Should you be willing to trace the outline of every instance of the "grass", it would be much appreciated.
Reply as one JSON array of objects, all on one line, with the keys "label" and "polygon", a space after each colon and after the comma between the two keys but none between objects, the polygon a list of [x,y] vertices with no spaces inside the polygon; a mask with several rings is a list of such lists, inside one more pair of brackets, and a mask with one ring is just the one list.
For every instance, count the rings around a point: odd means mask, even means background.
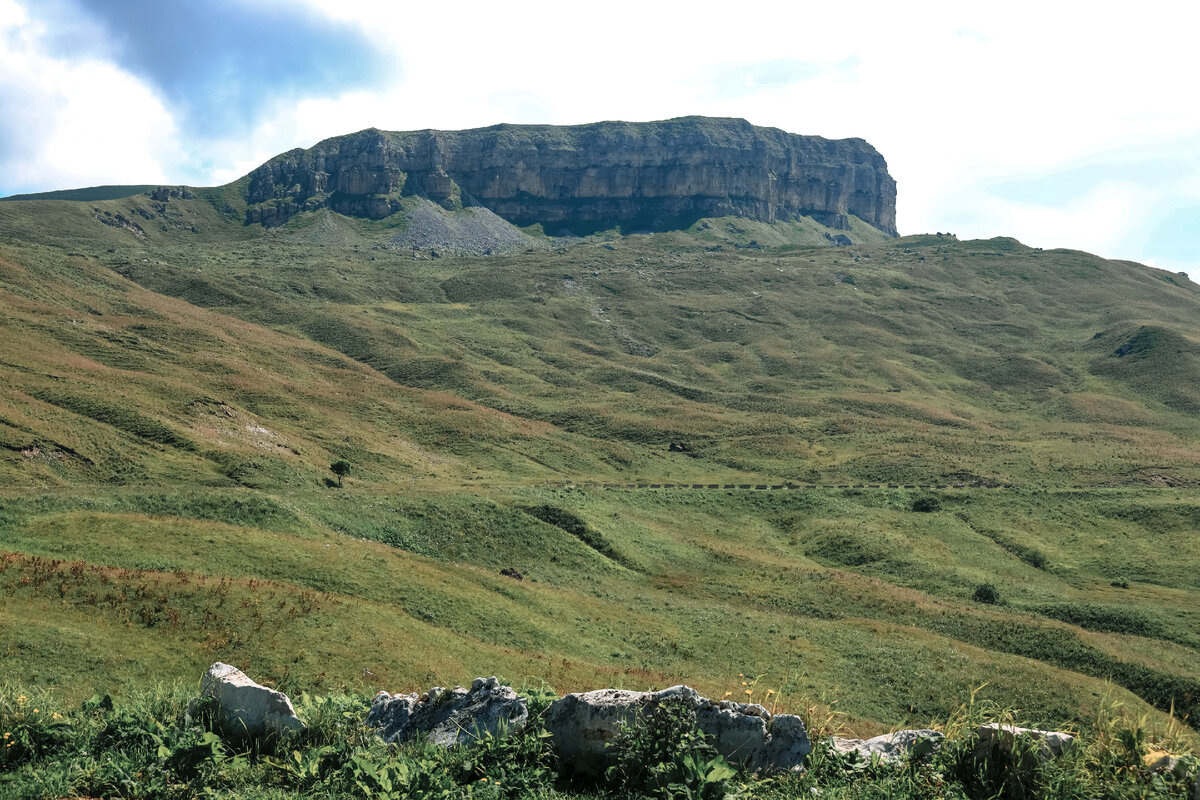
[{"label": "grass", "polygon": [[13,195],[0,198],[0,201],[60,200],[87,201],[120,199],[152,191],[157,188],[157,185],[108,185],[101,186]]},{"label": "grass", "polygon": [[[280,686],[359,694],[502,674],[538,677],[565,691],[611,685],[642,689],[685,681],[717,696],[734,674],[758,675],[800,705],[836,698],[847,732],[865,734],[948,719],[981,683],[980,700],[1020,709],[1024,720],[1088,728],[1108,697],[1158,726],[1174,711],[1194,730],[1200,715],[1199,427],[1192,403],[1200,322],[1197,287],[1156,270],[1069,251],[1038,252],[1007,239],[968,243],[930,235],[887,240],[854,225],[852,247],[826,248],[815,222],[769,227],[726,218],[655,236],[604,234],[508,257],[427,259],[381,247],[390,223],[337,218],[327,230],[301,217],[272,233],[240,224],[245,205],[235,185],[158,205],[141,196],[81,203],[42,199],[0,203],[0,487],[0,664],[73,704],[98,691],[126,698],[145,680],[193,679],[214,659],[242,665]],[[548,488],[560,483],[825,484],[847,488],[782,491]],[[138,220],[143,235],[98,221],[105,211]],[[344,488],[327,487],[335,461],[351,464]],[[982,584],[994,585],[999,603],[973,599]],[[968,489],[886,488],[916,484],[968,484]]]},{"label": "grass", "polygon": [[[6,627],[0,642],[11,664],[56,686],[111,690],[121,681],[114,666],[61,664],[59,648],[104,649],[109,627],[160,672],[184,677],[215,658],[253,666],[275,680],[321,680],[321,686],[373,690],[480,673],[537,674],[572,690],[611,682],[636,689],[686,680],[712,693],[723,689],[730,663],[748,674],[768,673],[787,694],[813,696],[834,691],[859,731],[948,714],[973,684],[991,682],[988,696],[1055,719],[1086,718],[1109,680],[1130,691],[1122,699],[1187,714],[1197,695],[1194,574],[1146,575],[1119,556],[1108,566],[1092,562],[1094,542],[1063,542],[1051,554],[1050,570],[1034,568],[975,530],[1055,512],[1065,527],[1087,520],[1094,503],[1070,492],[1031,496],[1025,509],[1011,507],[1013,498],[981,490],[944,493],[942,512],[911,512],[914,491],[825,490],[800,493],[493,490],[488,498],[433,489],[390,496],[347,489],[273,495],[239,488],[179,495],[105,490],[35,494],[2,502],[4,549],[13,553],[0,580],[14,605],[8,620],[40,615],[46,645],[29,649],[28,632]],[[1150,491],[1108,490],[1110,502],[1143,508],[1140,521],[1111,520],[1104,530],[1123,539],[1153,541],[1175,506]],[[1118,605],[1126,619],[1155,621],[1131,631],[1068,610]],[[1003,604],[985,607],[971,599],[982,575],[999,585]],[[314,609],[298,611],[282,600],[312,593]],[[1133,578],[1129,589],[1116,589],[1106,577],[1119,573]],[[80,628],[88,617],[99,627],[93,636]],[[499,574],[505,568],[521,572],[521,582]],[[870,557],[848,556],[855,541]],[[238,602],[220,602],[222,585]]]}]

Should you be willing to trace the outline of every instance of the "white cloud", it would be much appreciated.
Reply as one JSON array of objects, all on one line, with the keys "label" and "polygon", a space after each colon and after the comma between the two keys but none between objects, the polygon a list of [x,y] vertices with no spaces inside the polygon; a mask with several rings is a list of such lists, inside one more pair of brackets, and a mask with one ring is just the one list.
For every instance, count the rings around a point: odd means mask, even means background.
[{"label": "white cloud", "polygon": [[178,153],[176,125],[160,99],[143,82],[105,61],[89,58],[52,57],[43,43],[48,31],[28,17],[17,4],[6,0],[0,6],[0,94],[5,98],[5,129],[10,141],[0,159],[6,184],[16,187],[54,188],[107,183],[155,182],[167,179],[164,165]]},{"label": "white cloud", "polygon": [[1024,232],[1025,243],[1035,246],[1098,250],[1111,253],[1118,249],[1125,237],[1125,231],[1145,225],[1153,211],[1156,194],[1145,188],[1128,182],[1105,182],[1082,197],[1064,206],[1053,207],[1044,205],[1015,203],[986,195],[979,198],[980,209],[975,212],[979,224],[988,226],[995,235],[1004,235],[1005,231],[1019,230]]}]

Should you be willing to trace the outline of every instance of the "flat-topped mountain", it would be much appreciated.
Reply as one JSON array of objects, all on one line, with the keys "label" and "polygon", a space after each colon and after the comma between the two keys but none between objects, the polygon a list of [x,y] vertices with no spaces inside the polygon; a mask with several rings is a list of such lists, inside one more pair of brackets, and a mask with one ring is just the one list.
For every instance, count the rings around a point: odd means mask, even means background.
[{"label": "flat-topped mountain", "polygon": [[832,140],[755,126],[741,119],[690,117],[645,123],[605,122],[577,126],[503,125],[460,131],[389,132],[371,129],[326,140],[311,148],[292,150],[265,163],[248,176],[246,222],[275,227],[301,211],[328,208],[347,215],[379,219],[400,211],[402,195],[422,195],[449,208],[480,204],[519,227],[541,223],[547,233],[585,233],[619,226],[626,230],[658,230],[688,226],[699,218],[736,215],[772,223],[808,216],[831,228],[848,229],[850,214],[895,236],[896,185],[881,154],[862,139]]}]

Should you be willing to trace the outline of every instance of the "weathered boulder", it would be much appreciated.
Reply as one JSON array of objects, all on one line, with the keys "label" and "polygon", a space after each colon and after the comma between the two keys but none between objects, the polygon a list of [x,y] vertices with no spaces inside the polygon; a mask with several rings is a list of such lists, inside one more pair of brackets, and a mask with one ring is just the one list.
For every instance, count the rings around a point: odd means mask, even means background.
[{"label": "weathered boulder", "polygon": [[640,692],[610,689],[567,695],[549,706],[545,718],[546,729],[552,734],[555,748],[561,759],[583,772],[596,771],[606,764],[605,747],[614,740],[622,727],[639,723],[639,713],[655,704],[678,701],[694,709],[698,728],[713,737],[718,752],[753,769],[782,770],[801,768],[811,747],[803,721],[794,715],[773,715],[761,705],[708,700],[687,686],[676,686],[657,692]]},{"label": "weathered boulder", "polygon": [[1148,772],[1159,774],[1171,774],[1181,778],[1187,776],[1187,768],[1182,760],[1177,756],[1167,751],[1155,748],[1151,748],[1143,757],[1143,765]]},{"label": "weathered boulder", "polygon": [[367,720],[387,742],[403,741],[423,734],[433,743],[448,747],[471,742],[487,736],[503,736],[521,729],[529,718],[526,703],[511,687],[500,685],[496,677],[474,679],[470,690],[460,687],[450,690],[435,686],[424,694],[390,694],[381,691],[373,701]]},{"label": "weathered boulder", "polygon": [[1039,757],[1044,760],[1056,758],[1075,745],[1075,736],[1066,733],[1025,728],[997,723],[987,723],[979,727],[976,732],[977,743],[976,748],[976,757],[1003,756],[1010,756],[1021,739],[1029,740],[1037,744]]},{"label": "weathered boulder", "polygon": [[931,752],[939,746],[944,736],[939,732],[928,729],[919,730],[902,730],[864,740],[835,737],[831,738],[831,745],[836,752],[844,754],[856,753],[865,761],[869,762],[876,758],[883,763],[896,763],[915,750],[919,753],[926,748]]},{"label": "weathered boulder", "polygon": [[264,736],[279,736],[304,729],[305,725],[296,715],[289,698],[281,692],[262,686],[231,665],[217,662],[210,667],[202,681],[201,696],[215,701],[215,711],[218,723],[228,735],[256,738]]}]

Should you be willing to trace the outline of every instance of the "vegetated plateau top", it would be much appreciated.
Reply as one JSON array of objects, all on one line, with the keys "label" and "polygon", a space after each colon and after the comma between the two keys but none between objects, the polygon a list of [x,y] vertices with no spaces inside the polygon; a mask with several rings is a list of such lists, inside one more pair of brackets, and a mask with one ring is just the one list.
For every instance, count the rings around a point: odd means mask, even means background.
[{"label": "vegetated plateau top", "polygon": [[752,125],[744,120],[693,116],[654,122],[601,122],[578,126],[500,125],[470,130],[391,132],[370,129],[328,139],[308,149],[296,149],[271,159],[247,176],[247,224],[281,225],[297,213],[326,207],[347,215],[379,219],[400,211],[402,195],[422,195],[449,209],[483,205],[517,226],[541,224],[547,232],[587,233],[619,226],[626,230],[664,230],[685,227],[703,217],[735,215],[771,222],[807,216],[836,229],[849,229],[851,214],[894,236],[896,186],[880,153],[862,139],[833,140]]}]

